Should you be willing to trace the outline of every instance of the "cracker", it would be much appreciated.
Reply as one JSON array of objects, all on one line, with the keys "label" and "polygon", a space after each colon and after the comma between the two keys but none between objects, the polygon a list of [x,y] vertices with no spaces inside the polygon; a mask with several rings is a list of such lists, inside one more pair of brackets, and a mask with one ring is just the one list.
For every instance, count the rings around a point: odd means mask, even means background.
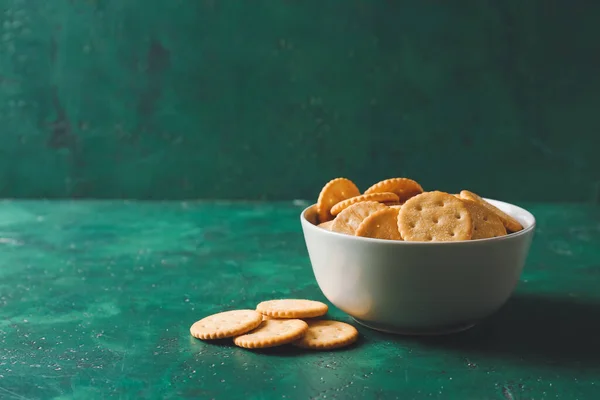
[{"label": "cracker", "polygon": [[382,202],[389,207],[394,206],[400,206],[405,202],[394,201],[390,201],[392,202],[385,201],[387,202]]},{"label": "cracker", "polygon": [[301,299],[280,299],[276,300],[271,300],[260,302],[255,309],[262,314],[275,318],[309,318],[321,316],[327,313],[328,309],[327,305],[321,302],[317,301]]},{"label": "cracker", "polygon": [[338,215],[336,217],[332,226],[332,231],[350,235],[354,235],[357,229],[364,219],[374,212],[387,208],[387,206],[379,202],[367,201],[363,202],[357,203],[347,208]]},{"label": "cracker", "polygon": [[240,347],[247,348],[264,348],[278,346],[293,342],[303,337],[308,329],[307,323],[299,319],[290,319],[280,320],[273,319],[263,321],[258,328],[246,334],[234,338],[234,344]]},{"label": "cracker", "polygon": [[398,208],[390,207],[378,211],[365,218],[356,230],[355,236],[392,240],[402,240],[398,226],[398,215],[400,210]]},{"label": "cracker", "polygon": [[399,197],[399,201],[404,202],[410,198],[424,192],[420,184],[413,180],[408,178],[391,178],[378,182],[367,189],[364,194],[378,193],[385,192],[390,192],[394,193]]},{"label": "cracker", "polygon": [[505,213],[496,207],[486,201],[478,195],[474,193],[467,190],[462,190],[460,193],[461,198],[468,200],[474,201],[479,204],[483,206],[493,213],[498,216],[504,225],[507,230],[511,232],[515,232],[519,231],[523,229],[522,225],[513,217]]},{"label": "cracker", "polygon": [[399,204],[395,205],[389,205],[390,208],[394,208],[398,209],[398,210],[402,208],[402,204]]},{"label": "cracker", "polygon": [[413,197],[404,204],[399,213],[398,224],[402,238],[406,241],[448,241],[467,240],[471,239],[473,231],[472,218],[463,202],[450,194],[438,191],[430,191]]},{"label": "cracker", "polygon": [[318,227],[331,231],[332,226],[333,222],[333,220],[325,222],[324,222],[318,225]]},{"label": "cracker", "polygon": [[507,233],[503,223],[497,215],[478,203],[470,200],[463,200],[463,202],[466,206],[472,218],[474,228],[472,238],[474,240],[496,237],[506,235]]},{"label": "cracker", "polygon": [[396,194],[389,192],[383,193],[375,193],[363,195],[358,196],[347,199],[336,204],[332,207],[330,212],[332,216],[336,216],[342,211],[352,205],[358,203],[368,201],[373,201],[385,203],[388,202],[398,202],[398,197]]},{"label": "cracker", "polygon": [[308,330],[302,338],[292,343],[294,346],[311,349],[320,350],[329,350],[347,346],[357,341],[359,334],[356,328],[344,322],[328,320],[318,320],[308,322]]},{"label": "cracker", "polygon": [[190,328],[191,335],[199,339],[205,340],[212,339],[218,339],[236,336],[250,331],[259,326],[262,321],[262,315],[258,312],[254,310],[234,310],[223,312],[208,316],[194,323]]},{"label": "cracker", "polygon": [[322,188],[317,201],[317,211],[320,223],[326,222],[334,219],[330,212],[330,211],[333,206],[338,203],[349,198],[359,196],[360,192],[356,185],[351,180],[344,178],[337,178],[330,181]]}]

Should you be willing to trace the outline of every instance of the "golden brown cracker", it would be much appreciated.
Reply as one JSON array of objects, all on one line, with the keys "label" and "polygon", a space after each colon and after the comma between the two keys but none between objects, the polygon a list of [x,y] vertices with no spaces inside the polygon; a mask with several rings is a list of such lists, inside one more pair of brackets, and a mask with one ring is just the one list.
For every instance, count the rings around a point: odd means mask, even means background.
[{"label": "golden brown cracker", "polygon": [[367,189],[364,194],[378,193],[385,192],[390,192],[394,193],[399,197],[399,201],[404,202],[410,198],[415,196],[423,192],[423,189],[419,183],[409,178],[391,178],[378,182]]},{"label": "golden brown cracker", "polygon": [[371,214],[377,211],[387,208],[387,206],[381,203],[372,201],[363,202],[357,203],[343,210],[335,219],[331,230],[334,232],[342,233],[350,235],[354,235],[358,227],[362,222],[366,218]]},{"label": "golden brown cracker", "polygon": [[404,204],[399,213],[398,224],[401,235],[405,241],[454,241],[471,239],[473,230],[473,224],[471,216],[463,202],[450,194],[438,191],[425,192],[410,199]]},{"label": "golden brown cracker", "polygon": [[262,315],[258,312],[254,310],[234,310],[223,312],[208,316],[194,323],[190,328],[191,335],[199,339],[205,340],[212,339],[218,339],[236,336],[250,331],[260,325],[262,321]]},{"label": "golden brown cracker", "polygon": [[303,337],[308,329],[307,323],[299,319],[273,319],[263,321],[258,328],[246,334],[234,338],[234,344],[240,347],[247,348],[264,348],[277,346],[293,342]]},{"label": "golden brown cracker", "polygon": [[349,198],[359,196],[360,192],[356,185],[351,180],[344,178],[337,178],[330,181],[322,188],[317,201],[317,211],[320,224],[334,219],[330,212],[331,208],[338,203]]},{"label": "golden brown cracker", "polygon": [[345,347],[357,341],[359,334],[356,328],[344,322],[328,320],[308,321],[308,329],[302,338],[292,343],[294,346],[311,349],[320,350],[328,350]]},{"label": "golden brown cracker", "polygon": [[523,229],[522,225],[514,218],[486,201],[478,195],[474,193],[467,190],[462,190],[460,193],[461,198],[468,200],[474,201],[479,204],[483,206],[487,209],[492,212],[499,217],[502,222],[507,230],[511,232],[515,232],[519,231]]},{"label": "golden brown cracker", "polygon": [[321,316],[327,313],[328,309],[327,305],[319,301],[300,299],[280,299],[276,300],[272,300],[264,301],[258,304],[256,310],[262,314],[275,318],[309,318]]},{"label": "golden brown cracker", "polygon": [[397,208],[389,207],[386,209],[380,210],[372,214],[365,218],[356,230],[355,236],[392,240],[402,240],[398,226],[398,215],[400,210]]},{"label": "golden brown cracker", "polygon": [[463,202],[466,206],[472,218],[473,224],[473,229],[472,240],[496,237],[506,235],[507,233],[503,223],[497,215],[475,201],[467,200],[463,200]]},{"label": "golden brown cracker", "polygon": [[318,225],[318,227],[331,231],[332,226],[333,222],[333,220],[325,222],[324,222]]},{"label": "golden brown cracker", "polygon": [[384,201],[386,202],[381,202],[383,203],[389,207],[396,206],[400,206],[404,203],[403,202],[395,201]]},{"label": "golden brown cracker", "polygon": [[353,197],[340,202],[335,205],[331,208],[331,215],[336,216],[342,211],[352,205],[358,203],[368,201],[374,201],[383,203],[392,202],[398,202],[398,197],[396,194],[389,192],[385,193],[375,193]]}]

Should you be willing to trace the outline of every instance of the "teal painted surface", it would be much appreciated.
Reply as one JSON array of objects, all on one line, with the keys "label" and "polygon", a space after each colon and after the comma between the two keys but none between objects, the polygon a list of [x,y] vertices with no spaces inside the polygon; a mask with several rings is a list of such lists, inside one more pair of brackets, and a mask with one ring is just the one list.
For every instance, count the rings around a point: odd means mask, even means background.
[{"label": "teal painted surface", "polygon": [[230,2],[210,0],[186,1],[108,0],[0,0],[0,196],[19,197],[186,198],[313,199],[324,182],[339,175],[355,179],[361,188],[388,176],[410,176],[431,188],[453,191],[467,187],[493,198],[524,201],[600,201],[599,131],[600,47],[598,43],[600,2],[584,2],[574,7],[559,1],[482,1],[457,4],[402,1],[276,1]]},{"label": "teal painted surface", "polygon": [[[385,335],[360,327],[361,341],[345,351],[315,353],[283,348],[262,352],[243,350],[226,343],[208,344],[190,337],[188,328],[196,319],[221,310],[253,306],[265,299],[294,296],[323,300],[311,271],[298,219],[301,206],[288,203],[247,204],[243,203],[29,202],[0,202],[0,398],[206,398],[229,399],[303,398],[498,399],[595,399],[600,392],[600,296],[598,289],[600,258],[600,207],[529,205],[538,220],[538,229],[518,291],[499,313],[463,334],[440,338],[418,339]],[[348,316],[331,306],[331,317],[350,322]]]}]

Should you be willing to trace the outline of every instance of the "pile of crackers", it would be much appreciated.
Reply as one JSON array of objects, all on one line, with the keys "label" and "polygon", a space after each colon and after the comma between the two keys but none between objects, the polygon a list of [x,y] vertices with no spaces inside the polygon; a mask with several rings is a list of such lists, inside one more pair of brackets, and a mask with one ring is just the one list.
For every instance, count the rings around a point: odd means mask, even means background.
[{"label": "pile of crackers", "polygon": [[316,350],[329,350],[345,347],[354,343],[358,338],[358,331],[352,325],[339,321],[320,319],[328,312],[328,306],[322,302],[302,299],[280,299],[260,302],[254,310],[247,309],[226,311],[208,316],[194,323],[190,328],[191,335],[202,340],[210,340],[232,338],[234,344],[242,348],[255,349],[274,347],[289,344],[297,347]]},{"label": "pile of crackers", "polygon": [[399,177],[384,180],[374,184],[362,193],[351,180],[344,178],[337,178],[330,181],[322,188],[317,201],[318,226],[324,229],[348,235],[390,240],[419,241],[458,241],[484,239],[503,236],[523,229],[522,225],[515,219],[471,191],[463,190],[456,195],[440,191],[424,191],[419,183],[409,178]]}]

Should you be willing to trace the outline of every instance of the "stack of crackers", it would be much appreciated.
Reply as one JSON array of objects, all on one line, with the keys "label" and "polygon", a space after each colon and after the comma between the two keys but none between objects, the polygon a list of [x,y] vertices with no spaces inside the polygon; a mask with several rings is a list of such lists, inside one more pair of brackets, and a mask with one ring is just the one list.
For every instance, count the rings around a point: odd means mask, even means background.
[{"label": "stack of crackers", "polygon": [[227,311],[208,316],[194,323],[190,329],[191,335],[202,340],[233,338],[233,343],[240,347],[251,349],[267,348],[289,344],[302,348],[318,350],[329,350],[347,346],[355,342],[358,338],[358,331],[353,326],[343,322],[318,318],[326,315],[329,306],[321,302],[301,299],[280,299],[266,301],[259,303],[254,311],[249,309]]},{"label": "stack of crackers", "polygon": [[383,180],[373,185],[362,193],[351,180],[344,178],[333,179],[324,186],[319,195],[317,202],[318,227],[339,233],[379,239],[413,241],[456,241],[485,239],[506,235],[523,229],[522,225],[514,218],[499,209],[471,191],[463,190],[458,194],[451,194],[440,191],[424,191],[421,185],[412,179],[400,177]]}]

